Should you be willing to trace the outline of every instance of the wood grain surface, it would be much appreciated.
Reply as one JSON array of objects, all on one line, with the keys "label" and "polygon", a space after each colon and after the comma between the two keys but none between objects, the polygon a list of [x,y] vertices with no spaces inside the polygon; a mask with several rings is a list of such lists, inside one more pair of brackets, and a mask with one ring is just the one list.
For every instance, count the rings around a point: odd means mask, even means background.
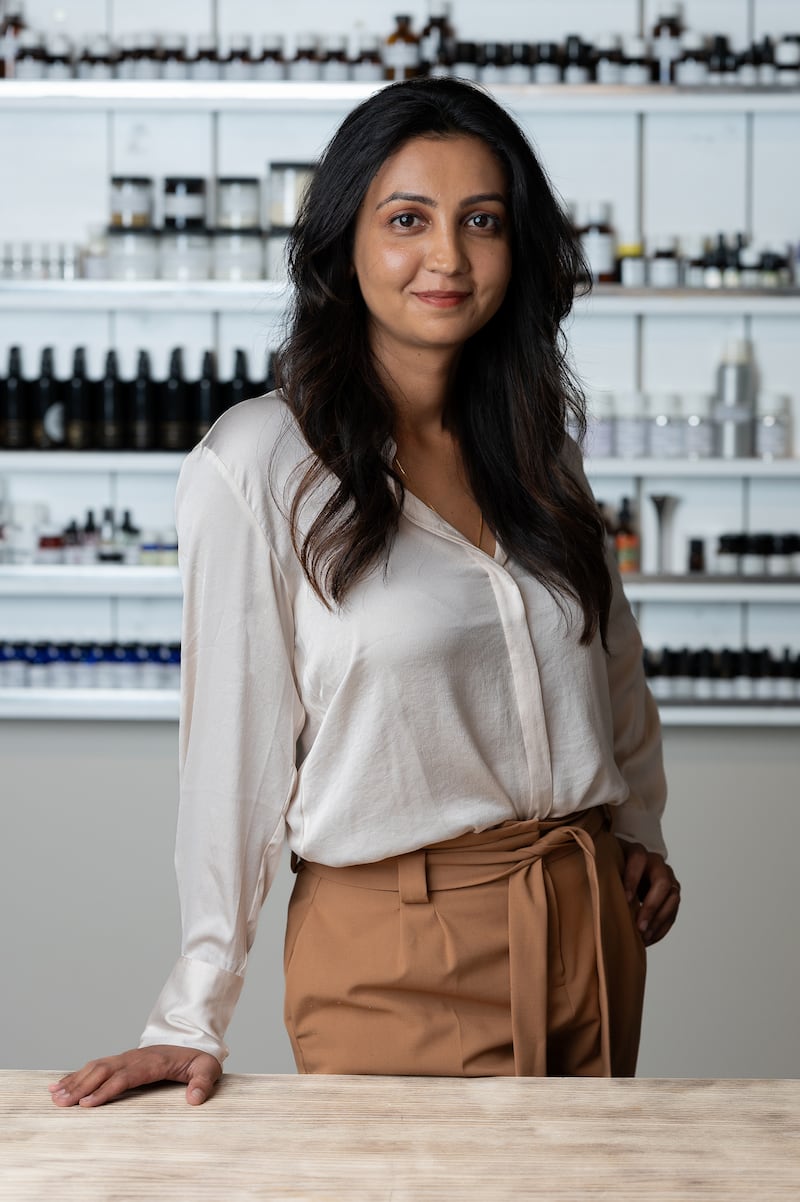
[{"label": "wood grain surface", "polygon": [[320,1076],[224,1076],[214,1098],[199,1108],[187,1106],[181,1085],[162,1085],[134,1091],[104,1108],[55,1108],[45,1087],[61,1072],[0,1071],[0,1198],[5,1202],[51,1199],[114,1202],[137,1199],[236,1202],[246,1199],[417,1202],[519,1199],[679,1202],[689,1199],[765,1202],[800,1199],[800,1080],[639,1080],[487,1078],[471,1079]]}]

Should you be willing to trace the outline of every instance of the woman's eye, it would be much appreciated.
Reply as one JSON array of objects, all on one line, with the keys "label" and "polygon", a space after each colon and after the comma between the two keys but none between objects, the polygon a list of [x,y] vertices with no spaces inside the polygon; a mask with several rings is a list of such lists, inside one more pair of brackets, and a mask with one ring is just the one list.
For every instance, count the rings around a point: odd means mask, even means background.
[{"label": "woman's eye", "polygon": [[501,227],[501,221],[499,217],[493,214],[487,213],[475,213],[468,219],[473,225],[475,229],[486,230],[498,231]]},{"label": "woman's eye", "polygon": [[413,228],[418,219],[415,214],[407,213],[400,213],[392,217],[390,223],[398,226],[403,229],[409,229]]}]

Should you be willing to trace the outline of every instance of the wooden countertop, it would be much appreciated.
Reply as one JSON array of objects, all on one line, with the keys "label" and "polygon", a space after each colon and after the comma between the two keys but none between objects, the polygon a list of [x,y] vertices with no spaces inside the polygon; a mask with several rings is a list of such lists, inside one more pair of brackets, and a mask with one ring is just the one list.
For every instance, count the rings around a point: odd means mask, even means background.
[{"label": "wooden countertop", "polygon": [[431,1078],[225,1075],[212,1100],[197,1109],[186,1105],[183,1086],[166,1084],[138,1090],[102,1108],[55,1108],[45,1087],[62,1072],[0,1071],[0,1197],[6,1202],[37,1200],[231,1202],[247,1199],[424,1202],[512,1199],[684,1202],[688,1199],[760,1202],[800,1199],[800,1080]]}]

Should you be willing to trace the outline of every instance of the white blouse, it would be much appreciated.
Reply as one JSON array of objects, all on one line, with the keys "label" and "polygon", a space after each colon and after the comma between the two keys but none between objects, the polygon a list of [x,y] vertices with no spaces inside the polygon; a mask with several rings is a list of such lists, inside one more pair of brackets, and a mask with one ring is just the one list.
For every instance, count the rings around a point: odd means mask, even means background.
[{"label": "white blouse", "polygon": [[[658,714],[643,673],[641,639],[615,570],[607,656],[597,636],[589,647],[579,644],[583,613],[569,599],[560,603],[498,544],[491,558],[408,491],[386,571],[380,566],[353,588],[341,610],[328,611],[309,586],[291,545],[285,498],[309,449],[283,399],[273,393],[228,409],[182,464],[176,495],[176,520],[183,593],[181,697],[179,735],[180,800],[175,860],[181,904],[183,937],[180,956],[151,1014],[140,1044],[173,1043],[227,1056],[224,1035],[239,996],[260,910],[280,862],[284,840],[300,858],[338,866],[377,860],[514,819],[557,817],[606,802],[613,807],[614,833],[665,854],[660,824],[666,796]],[[323,497],[301,511],[301,536]],[[570,443],[575,470],[584,481],[578,449]]]}]

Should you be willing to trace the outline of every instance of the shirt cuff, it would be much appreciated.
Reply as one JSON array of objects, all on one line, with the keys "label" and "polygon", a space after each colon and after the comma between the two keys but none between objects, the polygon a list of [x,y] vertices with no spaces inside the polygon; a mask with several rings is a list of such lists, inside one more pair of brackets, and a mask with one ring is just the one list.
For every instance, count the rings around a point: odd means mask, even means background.
[{"label": "shirt cuff", "polygon": [[189,1047],[212,1054],[222,1063],[230,1052],[223,1038],[230,1022],[244,982],[243,977],[198,960],[183,956],[178,959],[154,1007],[138,1046],[143,1047],[160,1044]]},{"label": "shirt cuff", "polygon": [[618,805],[609,806],[612,833],[621,839],[642,844],[648,852],[654,852],[662,855],[666,861],[668,853],[664,840],[659,816],[645,809],[633,800],[629,799]]}]

